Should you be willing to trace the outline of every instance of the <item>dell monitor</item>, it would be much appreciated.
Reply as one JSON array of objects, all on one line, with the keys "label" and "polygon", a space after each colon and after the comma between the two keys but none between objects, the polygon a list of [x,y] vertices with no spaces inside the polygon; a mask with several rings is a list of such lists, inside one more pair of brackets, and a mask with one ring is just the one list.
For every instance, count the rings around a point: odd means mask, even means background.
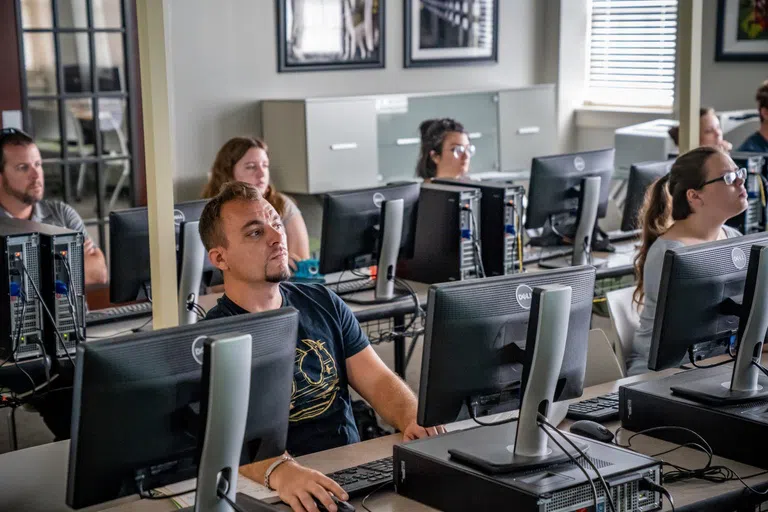
[{"label": "dell monitor", "polygon": [[[551,395],[529,400],[528,405],[539,411],[540,401],[552,402],[576,398],[582,394],[585,375],[588,340],[594,290],[595,268],[589,265],[529,274],[492,277],[479,281],[466,281],[433,285],[428,291],[428,306],[418,405],[418,423],[426,427],[521,408],[521,422],[527,399],[526,386],[533,392],[541,387],[539,378],[552,383]],[[462,445],[453,455],[472,465],[491,472],[519,467],[514,460],[504,461],[511,453],[492,453],[492,447]],[[569,289],[567,300],[560,296],[560,306],[543,314],[537,294],[555,289]],[[529,410],[527,425],[518,424],[518,437],[524,427],[529,429],[527,435],[537,437],[530,430],[538,431],[535,415],[531,418]],[[562,347],[557,347],[560,334],[551,331],[563,321]],[[533,363],[541,354],[549,354],[550,361]]]},{"label": "dell monitor", "polygon": [[[216,448],[235,441],[238,465],[277,456],[285,451],[294,367],[298,314],[292,307],[275,311],[207,321],[202,323],[78,345],[74,385],[74,395],[66,502],[70,507],[78,509],[136,494],[144,495],[151,489],[196,477],[200,485],[209,468],[202,468]],[[211,338],[215,341],[239,339],[228,354],[217,351],[225,359],[217,361]],[[244,424],[242,432],[220,436],[212,435],[238,421]],[[248,398],[237,405],[237,394],[246,391]],[[243,347],[243,337],[251,339],[249,347]],[[240,382],[231,380],[229,373],[235,373]],[[229,391],[221,394],[221,381]],[[250,357],[243,356],[250,349]]]},{"label": "dell monitor", "polygon": [[[110,212],[109,218],[110,240],[110,302],[117,303],[133,301],[138,299],[151,297],[151,284],[148,213],[146,206]],[[208,200],[197,200],[174,205],[174,220],[176,232],[177,266],[180,275],[182,264],[180,251],[182,227],[184,223],[198,220]],[[206,256],[203,263],[205,270],[213,270],[213,267]]]},{"label": "dell monitor", "polygon": [[759,365],[768,327],[768,240],[764,237],[761,241],[751,246],[743,296],[738,323],[737,352],[730,380],[726,382],[720,375],[710,376],[704,375],[700,378],[683,384],[671,387],[672,392],[692,400],[712,405],[730,405],[768,399],[768,377],[762,374]]},{"label": "dell monitor", "polygon": [[597,219],[606,215],[614,166],[614,148],[600,150],[535,158],[532,163],[525,229],[541,228],[548,224],[549,231],[540,237],[531,239],[531,245],[546,245],[569,242],[574,246],[573,256],[570,262],[556,260],[542,262],[542,266],[553,267],[591,263],[597,267],[605,261],[590,261],[593,233],[597,227]]},{"label": "dell monitor", "polygon": [[323,274],[353,270],[378,264],[375,298],[385,301],[394,298],[395,267],[398,259],[411,257],[413,253],[417,204],[420,192],[420,183],[403,183],[373,188],[329,193],[324,196],[319,271]]},{"label": "dell monitor", "polygon": [[622,220],[620,230],[626,232],[632,232],[640,230],[642,222],[639,218],[648,188],[658,179],[668,174],[674,160],[668,161],[646,162],[633,164],[630,169],[627,187],[626,198],[624,204]]},{"label": "dell monitor", "polygon": [[768,242],[768,233],[759,233],[691,246],[668,249],[663,259],[658,301],[654,321],[648,365],[649,369],[657,371],[678,367],[688,359],[691,363],[728,352],[738,331],[741,311],[740,304],[743,296],[751,247],[755,244]]}]

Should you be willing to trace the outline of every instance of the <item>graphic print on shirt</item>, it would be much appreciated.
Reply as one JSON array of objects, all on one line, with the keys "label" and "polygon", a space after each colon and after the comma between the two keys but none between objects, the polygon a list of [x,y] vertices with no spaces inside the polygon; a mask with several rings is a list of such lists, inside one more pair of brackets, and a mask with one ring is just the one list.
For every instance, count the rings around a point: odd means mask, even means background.
[{"label": "graphic print on shirt", "polygon": [[324,342],[307,339],[303,339],[297,344],[289,420],[291,422],[297,422],[318,417],[324,413],[333,403],[337,395],[339,379],[336,363]]}]

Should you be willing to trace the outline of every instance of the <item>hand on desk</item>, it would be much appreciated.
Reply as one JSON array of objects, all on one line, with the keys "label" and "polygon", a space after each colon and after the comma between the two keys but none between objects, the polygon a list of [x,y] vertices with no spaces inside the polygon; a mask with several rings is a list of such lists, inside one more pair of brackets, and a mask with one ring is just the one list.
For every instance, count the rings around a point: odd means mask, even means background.
[{"label": "hand on desk", "polygon": [[[302,466],[297,461],[288,461],[277,467],[270,476],[270,484],[278,493],[281,500],[292,508],[296,512],[314,512],[319,511],[314,499],[322,503],[329,512],[336,512],[338,508],[335,504],[329,493],[333,494],[343,501],[347,500],[348,496],[340,486],[334,481],[318,471]],[[247,467],[241,469],[242,474],[254,480],[253,475],[249,475]]]},{"label": "hand on desk", "polygon": [[403,432],[403,437],[404,441],[408,441],[435,436],[446,433],[445,427],[441,425],[440,426],[425,428],[418,425],[414,419],[406,428]]}]

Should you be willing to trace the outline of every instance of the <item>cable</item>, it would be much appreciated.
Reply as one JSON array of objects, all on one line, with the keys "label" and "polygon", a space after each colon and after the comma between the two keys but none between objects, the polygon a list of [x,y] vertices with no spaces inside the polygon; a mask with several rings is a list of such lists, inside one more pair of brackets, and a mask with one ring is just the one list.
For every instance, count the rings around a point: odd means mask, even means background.
[{"label": "cable", "polygon": [[150,316],[141,326],[134,328],[128,329],[111,334],[106,336],[87,336],[87,340],[92,340],[109,339],[126,334],[134,333],[139,332],[151,322],[154,319]]},{"label": "cable", "polygon": [[[693,352],[693,348],[689,345],[688,350],[689,359],[692,366],[698,369],[709,369],[714,368],[728,364],[733,362],[733,358],[713,364],[709,365],[700,365],[695,361]],[[730,356],[730,344],[728,352]]]},{"label": "cable", "polygon": [[606,494],[607,499],[611,509],[613,512],[617,512],[613,499],[612,494],[607,484],[602,475],[589,457],[567,436],[549,422],[543,414],[539,413],[537,417],[539,422],[554,430],[557,433],[564,439],[586,460],[599,479]]},{"label": "cable", "polygon": [[56,258],[61,259],[62,260],[67,274],[68,282],[67,297],[69,304],[71,314],[72,314],[75,325],[76,339],[77,342],[84,341],[81,337],[81,333],[84,332],[85,326],[85,322],[84,318],[81,320],[78,310],[70,294],[75,295],[74,284],[69,263],[67,258],[60,254],[56,254]]},{"label": "cable", "polygon": [[[564,448],[544,426],[541,422],[538,426],[561,451],[566,454],[569,458],[583,473],[587,481],[590,485],[593,493],[594,505],[596,511],[598,508],[598,496],[596,487],[592,479],[582,464],[580,464],[574,456]],[[611,498],[610,504],[613,508],[613,503]],[[608,493],[607,497],[610,496]]]},{"label": "cable", "polygon": [[381,484],[364,497],[361,503],[361,505],[365,511],[369,512],[373,512],[366,504],[367,500],[386,486],[393,485],[393,481],[388,481]]},{"label": "cable", "polygon": [[471,207],[466,207],[466,211],[469,212],[471,227],[472,228],[471,239],[475,254],[475,266],[479,265],[481,275],[477,275],[480,277],[485,278],[486,274],[482,260],[482,256],[477,234],[478,234],[477,226],[477,222],[475,218],[474,213]]},{"label": "cable", "polygon": [[755,361],[752,361],[751,364],[757,367],[761,372],[767,376],[768,376],[768,369],[767,369]]},{"label": "cable", "polygon": [[22,270],[28,277],[28,281],[32,286],[38,301],[43,307],[53,326],[58,339],[68,360],[74,368],[75,364],[71,357],[61,334],[59,330],[54,317],[45,302],[42,298],[37,287],[23,262],[20,262]]},{"label": "cable", "polygon": [[231,500],[223,490],[217,487],[217,496],[227,502],[232,508],[236,512],[247,512],[242,507],[235,502]]},{"label": "cable", "polygon": [[162,500],[175,498],[183,496],[192,493],[196,492],[196,488],[194,488],[184,491],[168,495],[164,494],[157,493],[157,491],[152,490],[146,491],[143,487],[143,483],[144,477],[139,475],[136,479],[136,483],[139,494],[141,498],[151,500]]},{"label": "cable", "polygon": [[476,423],[481,426],[496,426],[508,424],[519,420],[518,416],[514,416],[506,419],[493,422],[486,422],[480,421],[477,417],[475,407],[471,402],[469,398],[466,401],[466,403],[471,419]]},{"label": "cable", "polygon": [[670,504],[672,511],[673,512],[675,511],[674,501],[672,497],[670,492],[664,487],[660,485],[646,477],[641,479],[640,488],[642,490],[648,490],[658,492],[664,496],[666,496]]}]

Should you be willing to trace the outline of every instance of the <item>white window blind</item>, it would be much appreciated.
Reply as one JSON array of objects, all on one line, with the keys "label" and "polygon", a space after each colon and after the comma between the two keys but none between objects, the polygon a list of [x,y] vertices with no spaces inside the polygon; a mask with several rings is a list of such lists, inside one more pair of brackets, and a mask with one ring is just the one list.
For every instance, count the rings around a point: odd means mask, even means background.
[{"label": "white window blind", "polygon": [[646,107],[672,107],[674,95],[677,7],[677,0],[591,0],[591,13],[588,61],[588,76],[586,104]]}]

